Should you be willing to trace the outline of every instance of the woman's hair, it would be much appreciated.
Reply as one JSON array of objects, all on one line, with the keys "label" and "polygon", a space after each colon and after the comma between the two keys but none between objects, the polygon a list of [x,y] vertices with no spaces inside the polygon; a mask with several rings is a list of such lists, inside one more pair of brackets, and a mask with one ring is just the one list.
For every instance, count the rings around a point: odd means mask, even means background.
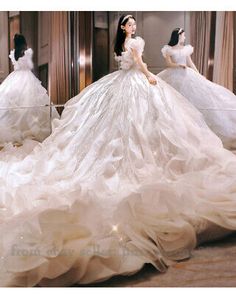
[{"label": "woman's hair", "polygon": [[119,20],[117,30],[116,36],[115,40],[114,51],[118,57],[119,56],[122,54],[123,50],[123,48],[122,47],[125,41],[126,36],[125,32],[121,29],[121,25],[125,26],[129,19],[136,19],[131,15],[122,15]]},{"label": "woman's hair", "polygon": [[172,32],[170,40],[168,44],[170,46],[176,46],[174,45],[178,44],[179,40],[179,36],[184,32],[184,29],[180,28],[175,28]]},{"label": "woman's hair", "polygon": [[23,56],[26,49],[27,49],[27,45],[26,40],[24,36],[20,34],[15,34],[14,37],[14,46],[15,50],[14,55],[16,61],[21,57]]}]

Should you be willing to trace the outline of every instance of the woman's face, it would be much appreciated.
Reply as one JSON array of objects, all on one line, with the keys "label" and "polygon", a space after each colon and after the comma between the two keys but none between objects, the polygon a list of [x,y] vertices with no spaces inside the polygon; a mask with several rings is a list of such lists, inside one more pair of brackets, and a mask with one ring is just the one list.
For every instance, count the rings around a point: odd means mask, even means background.
[{"label": "woman's face", "polygon": [[130,17],[125,25],[121,25],[121,29],[124,30],[125,30],[126,35],[131,35],[135,34],[136,30],[136,21],[133,19],[131,18]]},{"label": "woman's face", "polygon": [[186,37],[185,36],[185,32],[182,32],[179,36],[179,43],[184,43]]}]

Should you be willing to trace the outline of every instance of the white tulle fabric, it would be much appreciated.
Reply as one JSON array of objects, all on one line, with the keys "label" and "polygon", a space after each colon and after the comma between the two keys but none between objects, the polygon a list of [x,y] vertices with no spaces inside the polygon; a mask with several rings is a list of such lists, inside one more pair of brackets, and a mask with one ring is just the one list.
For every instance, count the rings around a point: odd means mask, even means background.
[{"label": "white tulle fabric", "polygon": [[180,63],[186,64],[186,57],[191,55],[193,52],[193,47],[190,45],[185,45],[184,47],[180,48],[173,48],[172,46],[166,45],[160,50],[165,58],[168,56],[172,57],[175,62],[178,63],[182,62]]},{"label": "white tulle fabric", "polygon": [[[51,132],[51,127],[50,108],[44,106],[50,104],[50,100],[47,94],[46,89],[41,86],[41,82],[37,79],[31,71],[33,67],[32,56],[33,52],[31,48],[25,50],[25,54],[16,61],[14,55],[14,50],[12,50],[9,56],[14,67],[14,71],[6,78],[0,86],[0,145],[3,145],[8,142],[20,143],[27,138],[35,139],[41,141],[45,139]],[[52,111],[52,118],[60,117],[54,108]],[[22,108],[25,107],[32,107],[35,106],[35,108]]]},{"label": "white tulle fabric", "polygon": [[[232,92],[225,88],[208,80],[203,76],[190,68],[183,69],[181,68],[168,68],[157,75],[173,87],[190,101],[203,115],[206,122],[211,129],[220,137],[223,142],[225,147],[231,149],[236,149],[236,97]],[[193,47],[190,44],[181,49],[174,49],[167,45],[162,48],[162,53],[165,58],[167,53],[172,58],[175,63],[182,64],[186,64],[186,60],[187,56],[191,55],[193,51]]]},{"label": "white tulle fabric", "polygon": [[33,63],[32,58],[33,54],[33,50],[31,48],[27,48],[29,49],[25,50],[24,55],[16,60],[15,59],[15,55],[14,57],[15,50],[11,50],[9,57],[10,58],[14,68],[14,70],[32,70],[34,66]]},{"label": "white tulle fabric", "polygon": [[[150,263],[163,272],[173,261],[189,257],[192,249],[196,246],[198,234],[206,228],[210,222],[227,229],[236,230],[236,157],[222,147],[222,143],[206,125],[201,115],[186,99],[160,79],[155,86],[149,84],[145,76],[132,64],[129,69],[121,70],[111,73],[89,86],[67,103],[60,120],[55,119],[52,133],[42,144],[28,140],[22,147],[16,148],[8,144],[0,154],[0,286],[66,286],[76,283],[84,284],[107,279],[118,274],[129,275],[137,271],[146,263]],[[129,50],[138,44],[133,40]],[[131,55],[123,55],[122,59],[129,59]]]},{"label": "white tulle fabric", "polygon": [[132,49],[135,49],[138,54],[141,55],[144,49],[145,42],[144,41],[142,38],[137,36],[136,38],[130,38],[125,44],[126,51],[122,52],[122,54],[121,56],[117,56],[115,53],[115,59],[118,63],[119,67],[119,69],[125,70],[129,70],[130,68],[134,68],[138,69],[139,67],[137,63],[135,63],[135,62],[132,55]]}]

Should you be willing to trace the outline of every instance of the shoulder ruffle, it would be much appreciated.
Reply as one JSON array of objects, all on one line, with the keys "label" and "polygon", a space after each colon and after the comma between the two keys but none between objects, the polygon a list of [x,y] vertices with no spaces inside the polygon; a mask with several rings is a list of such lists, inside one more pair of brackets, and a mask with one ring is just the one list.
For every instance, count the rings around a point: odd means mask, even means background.
[{"label": "shoulder ruffle", "polygon": [[32,56],[33,54],[33,50],[31,48],[27,48],[29,49],[25,50],[24,54],[27,56]]},{"label": "shoulder ruffle", "polygon": [[137,36],[137,37],[130,40],[130,48],[137,50],[137,51],[140,55],[142,54],[144,50],[145,42],[142,38]]},{"label": "shoulder ruffle", "polygon": [[193,46],[189,45],[185,45],[185,51],[186,55],[191,55],[192,54],[194,49]]},{"label": "shoulder ruffle", "polygon": [[171,46],[167,45],[165,45],[161,50],[161,52],[165,59],[167,56],[167,55],[171,56],[172,54],[172,50]]},{"label": "shoulder ruffle", "polygon": [[14,51],[14,50],[11,50],[9,56],[9,57],[11,60],[13,64],[15,62]]}]

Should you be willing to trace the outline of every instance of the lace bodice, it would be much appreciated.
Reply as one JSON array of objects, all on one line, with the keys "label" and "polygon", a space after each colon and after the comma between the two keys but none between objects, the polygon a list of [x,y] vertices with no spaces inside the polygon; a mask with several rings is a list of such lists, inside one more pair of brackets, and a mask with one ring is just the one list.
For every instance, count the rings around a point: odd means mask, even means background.
[{"label": "lace bodice", "polygon": [[145,43],[143,39],[140,37],[135,37],[137,38],[132,38],[127,41],[125,45],[126,51],[122,52],[122,54],[121,56],[117,56],[115,53],[115,59],[119,64],[119,69],[126,70],[130,70],[128,69],[133,68],[138,67],[137,63],[134,60],[132,53],[132,49],[136,49],[138,53],[138,54],[142,55],[144,48]]},{"label": "lace bodice", "polygon": [[187,56],[190,56],[193,52],[193,47],[190,45],[186,45],[182,48],[178,49],[172,47],[168,45],[165,45],[161,50],[162,53],[165,58],[166,58],[167,55],[171,56],[172,61],[179,64],[185,64],[186,66],[187,60]]},{"label": "lace bodice", "polygon": [[23,53],[25,54],[16,61],[14,55],[15,50],[11,50],[9,57],[10,58],[12,63],[14,67],[14,70],[32,70],[33,68],[32,55],[33,57],[33,50],[30,48],[29,48]]}]

